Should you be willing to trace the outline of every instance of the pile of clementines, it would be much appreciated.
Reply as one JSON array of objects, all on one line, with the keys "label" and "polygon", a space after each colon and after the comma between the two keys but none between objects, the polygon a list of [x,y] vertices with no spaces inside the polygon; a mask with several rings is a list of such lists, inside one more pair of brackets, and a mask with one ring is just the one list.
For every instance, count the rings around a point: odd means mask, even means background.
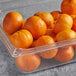
[{"label": "pile of clementines", "polygon": [[[44,45],[54,43],[59,41],[68,40],[66,39],[76,38],[76,0],[63,0],[62,4],[61,5],[61,11],[54,11],[50,13],[46,12],[38,12],[34,14],[34,16],[29,17],[29,18],[25,20],[27,21],[23,21],[23,18],[21,14],[17,12],[10,12],[7,14],[6,15],[3,21],[3,28],[8,37],[14,46],[18,48],[30,48]],[[41,58],[39,57],[41,57],[45,59],[51,59],[53,58],[58,61],[62,62],[66,62],[70,60],[74,57],[74,50],[75,46],[65,46],[67,47],[58,48],[60,49],[55,49],[47,50],[47,51],[36,54],[22,56],[15,58],[15,61],[18,67],[23,70],[26,71],[30,71],[34,70],[39,67],[39,66],[41,62]]]}]

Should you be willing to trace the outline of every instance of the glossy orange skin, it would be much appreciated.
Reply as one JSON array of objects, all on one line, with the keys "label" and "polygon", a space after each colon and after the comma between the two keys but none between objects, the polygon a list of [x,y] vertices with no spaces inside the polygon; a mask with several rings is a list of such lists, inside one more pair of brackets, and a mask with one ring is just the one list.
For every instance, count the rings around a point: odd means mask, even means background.
[{"label": "glossy orange skin", "polygon": [[68,46],[60,48],[59,49],[59,50],[56,56],[55,55],[55,60],[62,62],[67,62],[71,60],[74,56],[74,50],[72,46]]},{"label": "glossy orange skin", "polygon": [[76,32],[72,30],[65,30],[61,32],[56,35],[56,41],[61,41],[69,39],[76,38]]},{"label": "glossy orange skin", "polygon": [[63,14],[59,11],[52,11],[51,13],[55,21],[57,20],[60,15],[61,14]]},{"label": "glossy orange skin", "polygon": [[3,21],[3,28],[6,33],[11,34],[19,30],[19,28],[20,30],[23,24],[23,18],[21,14],[17,12],[10,12],[7,14],[6,15]]},{"label": "glossy orange skin", "polygon": [[[55,43],[55,42],[52,37],[48,36],[49,35],[46,35],[42,36],[37,40],[36,45],[37,46],[47,45],[48,44]],[[38,55],[45,59],[50,59],[54,57],[55,57],[56,53],[57,55],[58,49],[50,49],[52,50],[48,50],[44,52],[39,53]]]},{"label": "glossy orange skin", "polygon": [[41,62],[41,60],[39,56],[37,55],[32,54],[34,55],[29,55],[17,57],[15,60],[17,66],[24,71],[32,71],[38,68]]},{"label": "glossy orange skin", "polygon": [[33,38],[31,33],[27,30],[21,30],[16,32],[10,36],[10,39],[13,45],[19,48],[26,48],[30,47],[33,42]]},{"label": "glossy orange skin", "polygon": [[72,15],[76,15],[76,0],[63,0],[62,4],[61,5],[61,11],[66,14]]},{"label": "glossy orange skin", "polygon": [[34,14],[36,15],[34,16],[39,16],[40,18],[44,20],[44,21],[47,25],[47,27],[53,29],[54,27],[54,19],[52,15],[50,13],[46,12],[38,12]]},{"label": "glossy orange skin", "polygon": [[36,16],[31,16],[33,17],[29,17],[26,21],[23,27],[21,28],[29,30],[32,34],[35,39],[36,39],[45,34],[47,29],[47,27],[45,23],[40,17]]},{"label": "glossy orange skin", "polygon": [[72,17],[66,14],[61,14],[57,20],[55,24],[54,31],[56,33],[58,33],[67,29],[71,29],[73,24],[73,20]]},{"label": "glossy orange skin", "polygon": [[75,32],[76,30],[76,15],[71,15],[71,16],[73,20],[73,24],[72,28]]},{"label": "glossy orange skin", "polygon": [[54,40],[56,36],[56,35],[53,30],[54,29],[47,29],[46,35],[48,35],[52,37]]}]

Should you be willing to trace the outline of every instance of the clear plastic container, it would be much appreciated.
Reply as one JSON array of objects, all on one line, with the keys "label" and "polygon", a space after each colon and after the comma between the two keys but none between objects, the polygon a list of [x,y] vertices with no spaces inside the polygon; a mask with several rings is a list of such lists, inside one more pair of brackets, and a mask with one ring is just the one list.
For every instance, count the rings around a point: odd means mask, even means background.
[{"label": "clear plastic container", "polygon": [[[4,7],[0,7],[1,11],[0,9],[0,17],[1,15],[0,20],[0,25],[2,25],[3,20],[5,15],[9,12],[12,11],[16,11],[22,14],[24,18],[25,19],[31,16],[35,13],[39,11],[45,11],[50,12],[54,10],[60,10],[60,2],[61,4],[62,0],[38,0],[38,2],[34,1],[36,0],[31,0],[27,1],[27,4],[25,0],[12,0],[14,1],[1,2],[1,3],[0,5]],[[72,45],[72,46],[76,44],[76,38],[74,39],[65,40],[60,42],[56,42],[55,44],[52,44],[41,46],[38,47],[25,49],[19,48],[14,47],[9,40],[2,28],[3,27],[0,27],[0,38],[1,40],[4,44],[8,50],[8,51],[14,59],[14,57],[16,57],[24,55],[35,54],[41,52],[47,51],[49,50],[59,48],[57,49],[64,47],[71,45]],[[76,54],[73,59],[70,61],[66,63],[62,63],[57,61],[53,59],[48,60],[42,59],[42,60],[41,64],[39,68],[31,72],[27,72],[20,70],[18,71],[22,72],[26,73],[26,74],[34,72],[36,72],[47,69],[58,66],[69,63],[74,62],[76,62]],[[9,8],[6,6],[10,6]]]}]

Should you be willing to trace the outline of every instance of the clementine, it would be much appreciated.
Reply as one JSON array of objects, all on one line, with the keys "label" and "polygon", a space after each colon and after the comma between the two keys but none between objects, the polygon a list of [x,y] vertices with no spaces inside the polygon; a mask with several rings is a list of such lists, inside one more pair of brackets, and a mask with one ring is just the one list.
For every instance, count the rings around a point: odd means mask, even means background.
[{"label": "clementine", "polygon": [[[43,35],[45,36],[41,36],[38,40],[37,39],[36,46],[40,46],[48,44],[55,43],[54,39],[51,37],[47,35]],[[47,50],[44,52],[42,52],[37,55],[39,55],[45,59],[51,59],[52,58],[57,54],[58,50],[59,49],[50,49],[52,50]]]},{"label": "clementine", "polygon": [[76,15],[76,0],[63,0],[62,4],[61,5],[61,11],[66,14],[72,15]]},{"label": "clementine", "polygon": [[60,48],[59,49],[59,50],[54,58],[55,58],[55,60],[62,62],[66,62],[71,60],[74,56],[74,50],[72,46],[68,46]]},{"label": "clementine", "polygon": [[51,13],[55,21],[57,20],[61,13],[60,11],[52,11]]},{"label": "clementine", "polygon": [[27,30],[21,30],[16,32],[10,36],[10,39],[13,45],[19,48],[26,48],[30,47],[33,41],[33,38],[31,33]]},{"label": "clementine", "polygon": [[71,29],[73,24],[73,20],[72,17],[66,14],[61,14],[57,20],[55,24],[54,31],[56,33],[58,33],[67,29]]},{"label": "clementine", "polygon": [[65,30],[61,32],[56,35],[56,41],[60,41],[69,39],[74,38],[76,38],[76,34],[75,31],[71,30]]},{"label": "clementine", "polygon": [[21,28],[29,30],[32,34],[35,39],[36,39],[45,34],[47,29],[47,27],[45,23],[40,17],[36,16],[31,16],[33,17],[28,18],[25,23],[23,27]]},{"label": "clementine", "polygon": [[46,12],[38,12],[34,14],[36,15],[34,16],[39,16],[40,18],[44,20],[44,21],[47,25],[47,27],[53,29],[54,27],[54,19],[52,15],[50,13]]},{"label": "clementine", "polygon": [[15,60],[17,66],[24,71],[32,71],[38,68],[41,62],[41,60],[39,56],[34,54],[33,55],[29,55],[17,57]]},{"label": "clementine", "polygon": [[17,31],[22,27],[23,23],[23,18],[21,14],[17,12],[10,12],[7,14],[6,15],[3,21],[3,28],[6,33],[11,34]]}]

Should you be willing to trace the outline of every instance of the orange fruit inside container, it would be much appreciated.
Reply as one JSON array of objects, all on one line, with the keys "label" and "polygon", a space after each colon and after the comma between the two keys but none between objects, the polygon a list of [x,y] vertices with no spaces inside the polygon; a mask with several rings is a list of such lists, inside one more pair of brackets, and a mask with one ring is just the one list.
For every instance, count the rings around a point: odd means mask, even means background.
[{"label": "orange fruit inside container", "polygon": [[55,24],[54,31],[56,33],[58,33],[65,30],[70,29],[71,29],[73,24],[73,20],[72,17],[66,14],[61,14],[57,20]]},{"label": "orange fruit inside container", "polygon": [[72,30],[63,30],[65,31],[59,32],[56,36],[56,41],[61,41],[69,39],[76,38],[76,32]]},{"label": "orange fruit inside container", "polygon": [[21,28],[26,29],[31,32],[32,36],[36,39],[45,34],[47,29],[47,27],[45,23],[40,17],[36,16],[31,16],[33,17],[29,17],[26,21],[23,27]]},{"label": "orange fruit inside container", "polygon": [[62,13],[68,14],[71,15],[76,15],[76,0],[63,0],[63,2],[61,4],[61,9]]},{"label": "orange fruit inside container", "polygon": [[59,11],[52,11],[51,13],[55,21],[57,20],[60,15],[61,14],[63,14]]},{"label": "orange fruit inside container", "polygon": [[19,28],[20,30],[23,24],[23,18],[21,14],[17,12],[10,12],[7,14],[6,15],[3,21],[3,27],[4,31],[8,34],[11,34],[19,30]]},{"label": "orange fruit inside container", "polygon": [[66,62],[71,60],[74,56],[74,50],[72,46],[68,46],[60,48],[59,49],[59,50],[56,56],[55,57],[56,60],[62,62]]},{"label": "orange fruit inside container", "polygon": [[13,34],[9,37],[13,45],[19,48],[27,48],[31,46],[33,42],[33,38],[31,33],[27,30],[23,30],[25,29],[18,31]]},{"label": "orange fruit inside container", "polygon": [[29,55],[17,57],[15,60],[16,65],[21,69],[25,71],[32,71],[38,68],[41,62],[41,60],[39,56],[34,54],[33,55]]},{"label": "orange fruit inside container", "polygon": [[[36,46],[40,46],[48,44],[55,43],[55,42],[53,38],[47,35],[43,35],[45,36],[41,36],[38,40],[37,39]],[[39,56],[43,57],[45,59],[50,59],[54,57],[57,53],[58,49],[50,49],[52,50],[47,50],[44,52],[39,53]]]},{"label": "orange fruit inside container", "polygon": [[38,16],[47,24],[47,26],[48,28],[53,29],[54,27],[54,19],[52,15],[50,13],[46,12],[38,12],[33,15]]}]

